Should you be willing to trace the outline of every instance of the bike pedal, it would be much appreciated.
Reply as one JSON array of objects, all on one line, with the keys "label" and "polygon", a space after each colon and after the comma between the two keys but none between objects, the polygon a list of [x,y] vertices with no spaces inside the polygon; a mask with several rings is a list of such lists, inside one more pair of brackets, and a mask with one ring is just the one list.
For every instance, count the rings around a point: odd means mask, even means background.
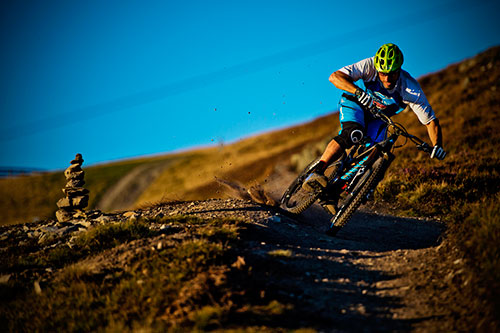
[{"label": "bike pedal", "polygon": [[[318,174],[311,174],[305,182],[303,183],[302,188],[307,191],[310,192],[320,191],[326,187],[328,181],[326,177],[317,175]],[[309,179],[312,177],[316,177],[317,178]]]},{"label": "bike pedal", "polygon": [[305,183],[302,186],[304,190],[308,191],[309,192],[315,192],[321,190],[323,187],[316,181],[313,181]]},{"label": "bike pedal", "polygon": [[334,205],[329,204],[325,204],[324,206],[323,204],[323,208],[328,212],[333,215],[336,215],[337,211],[337,207]]}]

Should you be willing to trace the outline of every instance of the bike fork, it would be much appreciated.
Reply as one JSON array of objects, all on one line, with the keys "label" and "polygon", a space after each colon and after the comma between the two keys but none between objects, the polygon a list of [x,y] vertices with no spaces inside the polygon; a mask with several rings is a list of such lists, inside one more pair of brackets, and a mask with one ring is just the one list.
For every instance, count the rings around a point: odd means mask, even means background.
[{"label": "bike fork", "polygon": [[363,205],[364,204],[368,201],[375,191],[375,190],[380,182],[384,179],[386,171],[387,171],[390,165],[393,161],[395,157],[395,155],[390,152],[383,152],[382,156],[384,160],[382,163],[383,163],[383,167],[381,172],[378,178],[378,180],[374,185],[373,187],[366,196],[363,201]]}]

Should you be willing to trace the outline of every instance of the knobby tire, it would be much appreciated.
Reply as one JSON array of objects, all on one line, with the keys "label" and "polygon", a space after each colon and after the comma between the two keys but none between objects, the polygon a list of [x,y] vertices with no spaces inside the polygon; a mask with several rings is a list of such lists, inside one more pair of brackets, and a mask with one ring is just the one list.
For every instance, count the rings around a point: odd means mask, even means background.
[{"label": "knobby tire", "polygon": [[[304,193],[308,195],[302,200],[298,201],[296,205],[292,207],[288,205],[290,201],[298,192],[303,191],[307,192],[302,187],[303,182],[307,177],[314,169],[319,160],[320,159],[316,159],[307,166],[298,176],[294,181],[288,188],[284,194],[280,202],[280,207],[285,210],[289,212],[297,215],[303,212],[313,204],[318,198],[322,192],[322,190],[312,192]],[[329,181],[334,177],[339,164],[338,162],[331,164],[327,169],[332,172],[328,177]]]},{"label": "knobby tire", "polygon": [[316,159],[307,166],[297,177],[288,188],[284,194],[281,200],[280,204],[281,208],[291,213],[296,214],[300,214],[313,204],[317,199],[321,192],[321,191],[310,192],[309,195],[303,200],[296,203],[298,204],[292,207],[288,206],[288,203],[297,192],[302,190],[303,192],[302,186],[303,182],[307,177],[314,169],[314,166],[318,163],[319,159]]},{"label": "knobby tire", "polygon": [[290,212],[297,215],[302,213],[303,212],[313,204],[317,199],[320,194],[320,190],[316,192],[312,192],[310,197],[309,197],[305,200],[299,203],[297,206],[290,208],[286,209]]}]

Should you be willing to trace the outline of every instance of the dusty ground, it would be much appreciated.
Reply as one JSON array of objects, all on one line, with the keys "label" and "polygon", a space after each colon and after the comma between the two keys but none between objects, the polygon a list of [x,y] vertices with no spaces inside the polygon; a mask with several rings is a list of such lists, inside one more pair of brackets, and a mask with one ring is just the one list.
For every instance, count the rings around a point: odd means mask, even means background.
[{"label": "dusty ground", "polygon": [[[461,259],[455,259],[450,267],[450,249],[445,249],[441,243],[442,226],[437,222],[382,215],[361,210],[335,238],[329,237],[323,233],[330,217],[315,205],[301,217],[291,217],[276,209],[233,200],[224,201],[214,200],[180,205],[173,210],[184,214],[192,214],[202,216],[235,216],[252,222],[244,237],[245,243],[241,250],[245,255],[246,261],[256,269],[254,278],[263,280],[255,283],[266,285],[266,292],[278,293],[295,307],[297,313],[294,319],[306,326],[313,323],[325,331],[411,331],[434,332],[467,330],[473,327],[481,329],[486,324],[465,317],[469,315],[476,318],[467,307],[464,297],[471,288]],[[266,264],[268,253],[275,250],[291,250],[291,257],[283,257],[278,266],[273,262]]]},{"label": "dusty ground", "polygon": [[[128,212],[90,216],[85,222],[77,221],[60,226],[51,220],[29,225],[2,228],[1,238],[10,242],[23,242],[25,238],[56,236],[67,241],[73,233],[82,232],[96,224],[125,220],[129,218],[193,215],[206,218],[223,217],[236,217],[248,222],[248,229],[242,236],[240,252],[246,263],[253,268],[251,288],[262,288],[261,294],[269,293],[282,302],[294,306],[289,328],[315,327],[324,332],[351,331],[450,331],[465,330],[487,324],[463,318],[469,313],[460,290],[471,290],[461,259],[450,259],[450,249],[443,249],[441,235],[444,227],[435,221],[401,218],[361,209],[335,238],[324,235],[330,216],[316,204],[300,216],[292,216],[277,208],[237,199],[214,199],[204,201],[170,203]],[[268,178],[264,186],[268,194],[276,200],[295,175],[284,168],[277,168],[277,173]],[[118,249],[92,260],[97,269],[120,264],[126,251]],[[289,254],[277,260],[269,258],[269,253],[276,250],[288,250]],[[127,245],[128,252],[147,246],[138,241]]]},{"label": "dusty ground", "polygon": [[[348,331],[452,331],[464,328],[462,314],[468,310],[454,306],[460,296],[449,285],[457,282],[465,284],[461,260],[457,260],[452,267],[443,263],[443,251],[440,245],[441,225],[432,221],[393,217],[362,211],[358,212],[344,229],[334,239],[323,234],[330,217],[319,207],[314,206],[301,217],[290,216],[278,209],[236,199],[214,200],[164,204],[149,208],[122,213],[102,215],[86,223],[89,229],[95,224],[131,218],[183,215],[193,215],[203,217],[237,217],[248,222],[248,227],[242,236],[240,252],[246,263],[253,268],[251,281],[245,281],[255,288],[262,289],[261,293],[269,293],[282,302],[293,306],[292,319],[289,324],[290,328],[313,327],[325,332]],[[81,224],[75,228],[42,222],[37,224],[2,228],[2,240],[10,242],[22,242],[23,238],[42,237],[44,231],[67,238],[74,232],[84,232],[85,226]],[[91,259],[100,267],[108,267],[119,264],[126,255],[124,249],[117,248],[101,258]],[[275,250],[289,250],[289,254],[278,259],[269,257],[269,252]],[[125,249],[131,253],[142,246],[150,246],[137,241],[127,245]],[[50,272],[44,279],[50,280],[57,276],[57,272]]]},{"label": "dusty ground", "polygon": [[[361,209],[334,239],[323,234],[330,217],[316,204],[299,217],[289,215],[278,209],[246,201],[229,199],[225,200],[212,200],[170,204],[149,209],[135,211],[137,216],[165,216],[183,214],[204,217],[236,217],[249,221],[251,226],[245,234],[241,250],[247,263],[255,268],[253,278],[257,278],[256,285],[265,286],[265,292],[275,293],[285,301],[293,305],[296,311],[295,320],[305,326],[312,325],[327,331],[445,331],[461,330],[479,325],[462,318],[467,309],[456,305],[457,288],[450,288],[450,284],[459,282],[467,284],[462,261],[458,258],[451,267],[444,256],[451,256],[441,245],[443,226],[435,221],[401,218]],[[276,201],[295,175],[284,167],[277,167],[276,172],[267,179],[264,186],[267,193]],[[268,253],[275,250],[291,250],[291,257],[283,257],[278,268],[275,262],[268,262]],[[234,196],[242,189],[235,186]]]},{"label": "dusty ground", "polygon": [[[266,292],[277,293],[285,300],[294,306],[298,314],[296,319],[304,325],[319,325],[323,331],[451,331],[461,328],[460,309],[455,309],[449,303],[456,301],[456,296],[447,286],[455,274],[460,274],[462,262],[456,262],[453,268],[439,263],[443,262],[440,240],[442,226],[437,222],[380,215],[363,211],[357,213],[347,226],[334,239],[323,234],[330,217],[319,207],[313,207],[300,218],[291,217],[276,209],[238,200],[211,200],[201,202],[194,202],[159,208],[163,214],[190,214],[204,217],[231,216],[245,219],[252,223],[243,238],[244,242],[241,250],[248,265],[254,267],[255,284],[266,286]],[[273,262],[267,263],[268,253],[275,250],[291,250],[291,257],[283,257],[278,266]]]}]

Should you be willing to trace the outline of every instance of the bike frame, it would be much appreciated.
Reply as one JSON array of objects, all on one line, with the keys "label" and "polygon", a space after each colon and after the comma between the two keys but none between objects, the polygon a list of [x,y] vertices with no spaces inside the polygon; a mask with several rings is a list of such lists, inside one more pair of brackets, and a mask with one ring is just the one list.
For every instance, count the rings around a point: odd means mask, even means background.
[{"label": "bike frame", "polygon": [[352,195],[358,183],[362,179],[366,172],[381,156],[385,156],[388,162],[385,166],[386,169],[393,160],[394,156],[390,151],[397,139],[398,135],[392,135],[381,142],[375,144],[359,155],[355,156],[357,149],[354,149],[343,162],[337,171],[336,174],[329,183],[320,200],[321,201],[327,203],[337,200],[340,194],[344,192],[350,195]]},{"label": "bike frame", "polygon": [[375,108],[370,111],[377,117],[383,120],[386,124],[394,129],[394,133],[390,135],[384,140],[374,144],[365,151],[356,155],[361,146],[351,150],[348,156],[341,164],[333,178],[329,182],[326,189],[320,197],[320,202],[325,205],[336,203],[340,195],[344,192],[348,195],[353,195],[360,181],[363,177],[366,171],[381,157],[385,159],[382,176],[395,158],[391,151],[400,135],[404,136],[416,144],[418,149],[430,152],[430,146],[420,139],[406,132],[404,128],[397,125],[387,116]]}]

